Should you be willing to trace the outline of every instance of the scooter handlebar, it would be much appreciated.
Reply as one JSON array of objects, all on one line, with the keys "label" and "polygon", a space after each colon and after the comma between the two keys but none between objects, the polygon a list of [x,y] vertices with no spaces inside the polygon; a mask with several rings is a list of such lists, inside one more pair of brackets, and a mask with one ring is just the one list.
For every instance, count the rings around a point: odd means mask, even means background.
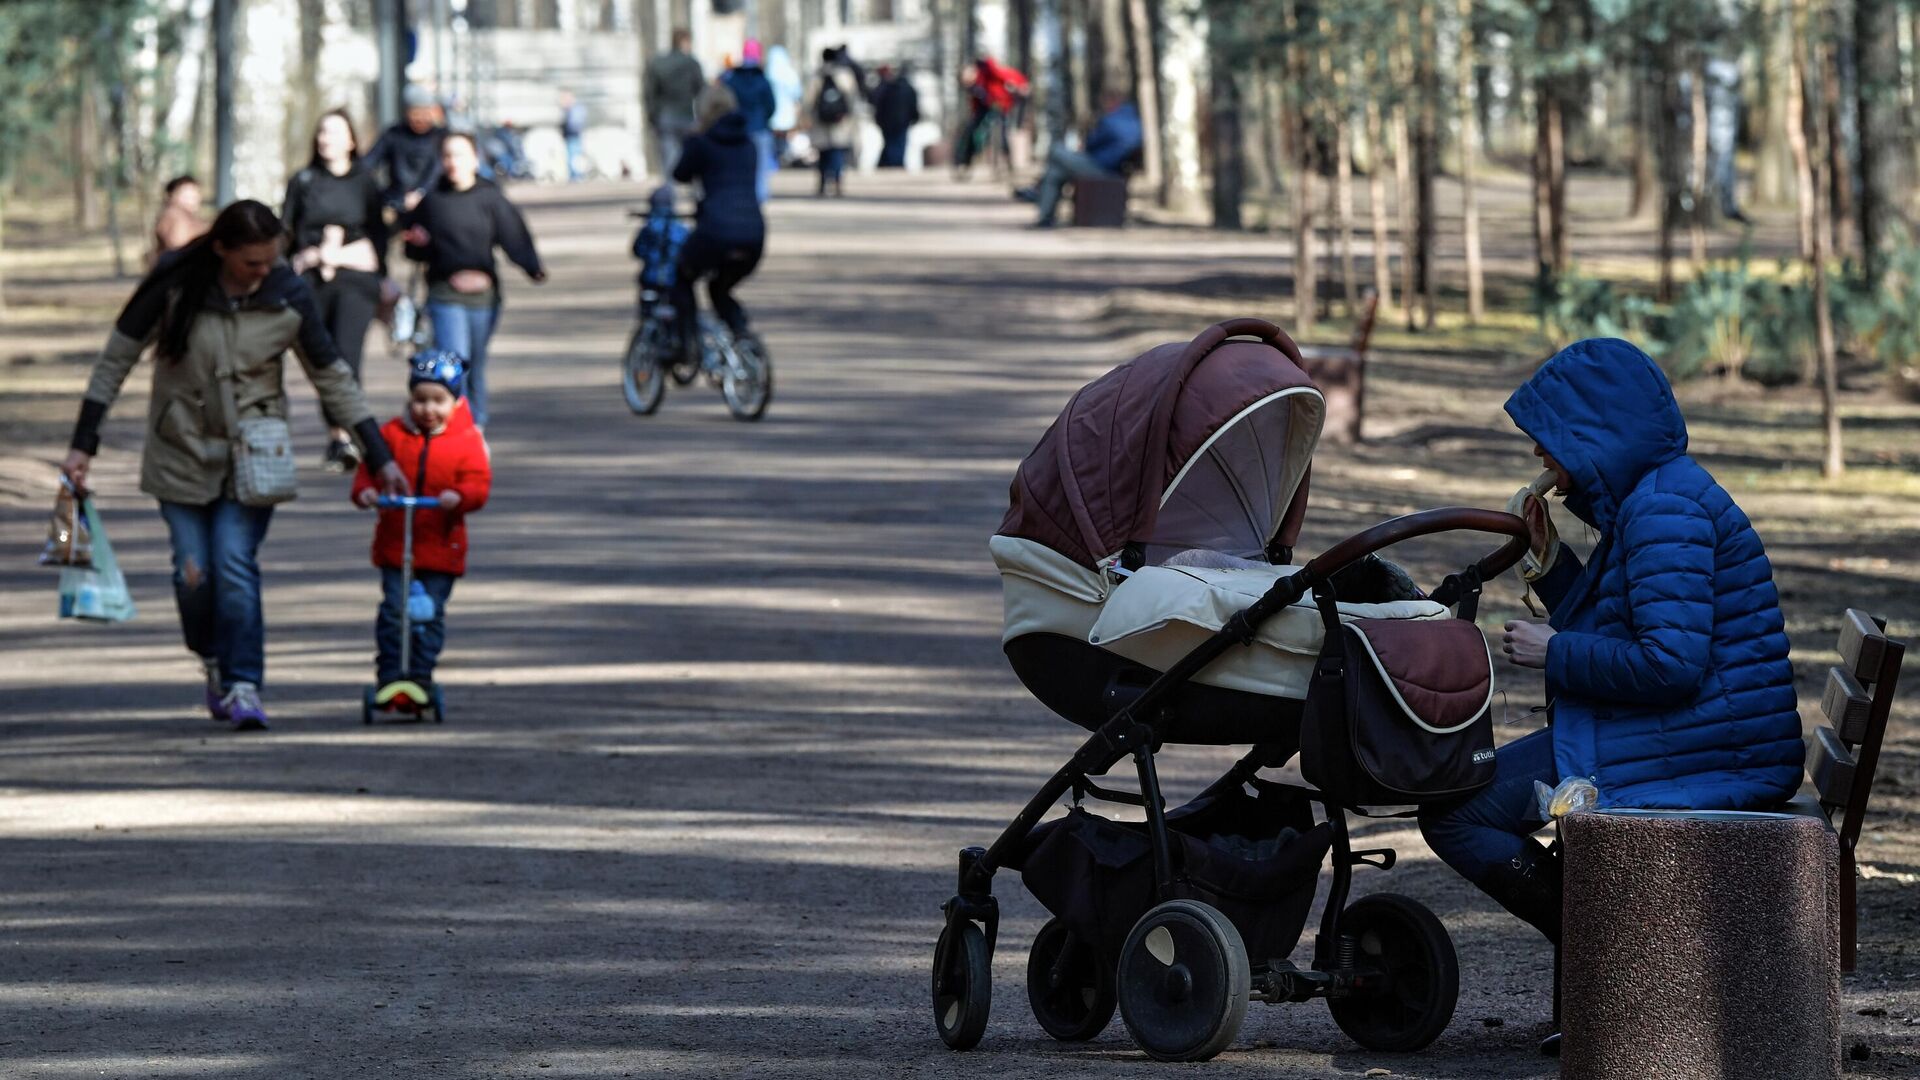
[{"label": "scooter handlebar", "polygon": [[432,508],[439,506],[439,498],[430,496],[407,496],[381,495],[377,498],[375,506],[382,509]]}]

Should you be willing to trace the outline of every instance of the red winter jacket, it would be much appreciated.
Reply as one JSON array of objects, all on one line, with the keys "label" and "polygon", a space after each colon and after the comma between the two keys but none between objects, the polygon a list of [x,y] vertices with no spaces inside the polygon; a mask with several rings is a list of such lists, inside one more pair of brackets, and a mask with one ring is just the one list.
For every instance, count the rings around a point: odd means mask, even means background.
[{"label": "red winter jacket", "polygon": [[[394,418],[381,429],[396,462],[408,476],[416,495],[435,496],[448,489],[459,492],[462,502],[456,510],[450,512],[428,507],[417,508],[414,521],[414,568],[459,575],[465,572],[467,548],[465,516],[482,508],[489,497],[491,478],[489,452],[483,436],[474,424],[465,399],[459,400],[445,430],[433,436],[420,433],[405,416]],[[372,547],[372,562],[377,567],[400,569],[403,552],[404,510],[381,510]],[[351,496],[357,501],[361,492],[376,487],[363,463],[355,478]]]},{"label": "red winter jacket", "polygon": [[977,61],[976,68],[979,82],[988,102],[994,109],[1005,112],[1012,108],[1016,95],[1024,96],[1029,90],[1028,80],[1022,73],[989,57],[982,57]]}]

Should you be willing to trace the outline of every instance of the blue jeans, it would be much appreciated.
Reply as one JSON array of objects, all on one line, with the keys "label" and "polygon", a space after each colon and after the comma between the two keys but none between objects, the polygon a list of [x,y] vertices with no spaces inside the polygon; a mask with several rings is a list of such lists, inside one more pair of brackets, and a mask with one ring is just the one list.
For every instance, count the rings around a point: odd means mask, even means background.
[{"label": "blue jeans", "polygon": [[828,147],[820,150],[819,164],[820,178],[820,190],[824,193],[829,182],[839,184],[842,180],[849,151],[845,148]]},{"label": "blue jeans", "polygon": [[205,506],[161,501],[160,510],[170,534],[176,599],[186,646],[198,656],[218,662],[223,689],[241,681],[261,686],[264,673],[264,629],[258,549],[268,530],[273,507],[248,507],[225,497]]},{"label": "blue jeans", "polygon": [[1517,916],[1533,925],[1554,941],[1558,940],[1558,863],[1531,835],[1541,828],[1533,784],[1536,780],[1553,787],[1557,779],[1551,731],[1541,729],[1497,750],[1494,782],[1464,802],[1430,809],[1421,813],[1418,823],[1428,844],[1442,860]]},{"label": "blue jeans", "polygon": [[486,424],[488,399],[485,366],[488,344],[499,314],[499,306],[475,307],[448,302],[430,301],[427,306],[436,346],[456,353],[464,359],[468,369],[465,391],[475,423],[483,428]]},{"label": "blue jeans", "polygon": [[577,181],[585,177],[585,166],[583,140],[581,135],[564,135],[569,181]]},{"label": "blue jeans", "polygon": [[408,670],[401,671],[401,618],[408,594],[402,589],[403,574],[399,569],[382,568],[383,601],[377,615],[375,629],[378,681],[382,686],[404,676],[430,683],[437,658],[444,646],[446,606],[456,579],[453,574],[415,569],[414,577],[434,601],[435,616],[430,622],[412,622]]},{"label": "blue jeans", "polygon": [[771,130],[751,132],[747,135],[757,151],[756,194],[758,201],[763,205],[769,200],[771,177],[778,167],[778,160],[775,150],[775,135]]}]

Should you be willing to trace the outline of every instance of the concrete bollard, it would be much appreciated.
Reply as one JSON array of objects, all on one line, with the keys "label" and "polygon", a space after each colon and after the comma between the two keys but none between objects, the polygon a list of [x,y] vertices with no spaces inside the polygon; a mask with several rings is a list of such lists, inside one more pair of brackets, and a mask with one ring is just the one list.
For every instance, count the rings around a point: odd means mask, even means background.
[{"label": "concrete bollard", "polygon": [[1562,955],[1562,1080],[1820,1080],[1840,1077],[1841,1063],[1838,847],[1825,822],[1788,814],[1625,810],[1571,815],[1561,820],[1565,889]]}]

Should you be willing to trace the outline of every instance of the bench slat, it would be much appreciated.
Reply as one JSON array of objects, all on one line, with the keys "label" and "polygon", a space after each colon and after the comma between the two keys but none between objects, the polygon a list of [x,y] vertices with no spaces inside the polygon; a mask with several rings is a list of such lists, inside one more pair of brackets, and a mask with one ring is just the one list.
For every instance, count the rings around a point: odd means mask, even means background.
[{"label": "bench slat", "polygon": [[1815,729],[1809,749],[1807,769],[1823,804],[1830,807],[1845,806],[1849,801],[1856,767],[1853,755],[1832,727],[1822,726]]},{"label": "bench slat", "polygon": [[1886,644],[1883,622],[1857,609],[1848,609],[1843,617],[1838,646],[1843,666],[1862,683],[1871,683],[1878,675]]},{"label": "bench slat", "polygon": [[1856,746],[1864,739],[1867,728],[1871,699],[1857,678],[1843,667],[1831,667],[1823,695],[1821,708],[1824,715],[1847,745]]}]

